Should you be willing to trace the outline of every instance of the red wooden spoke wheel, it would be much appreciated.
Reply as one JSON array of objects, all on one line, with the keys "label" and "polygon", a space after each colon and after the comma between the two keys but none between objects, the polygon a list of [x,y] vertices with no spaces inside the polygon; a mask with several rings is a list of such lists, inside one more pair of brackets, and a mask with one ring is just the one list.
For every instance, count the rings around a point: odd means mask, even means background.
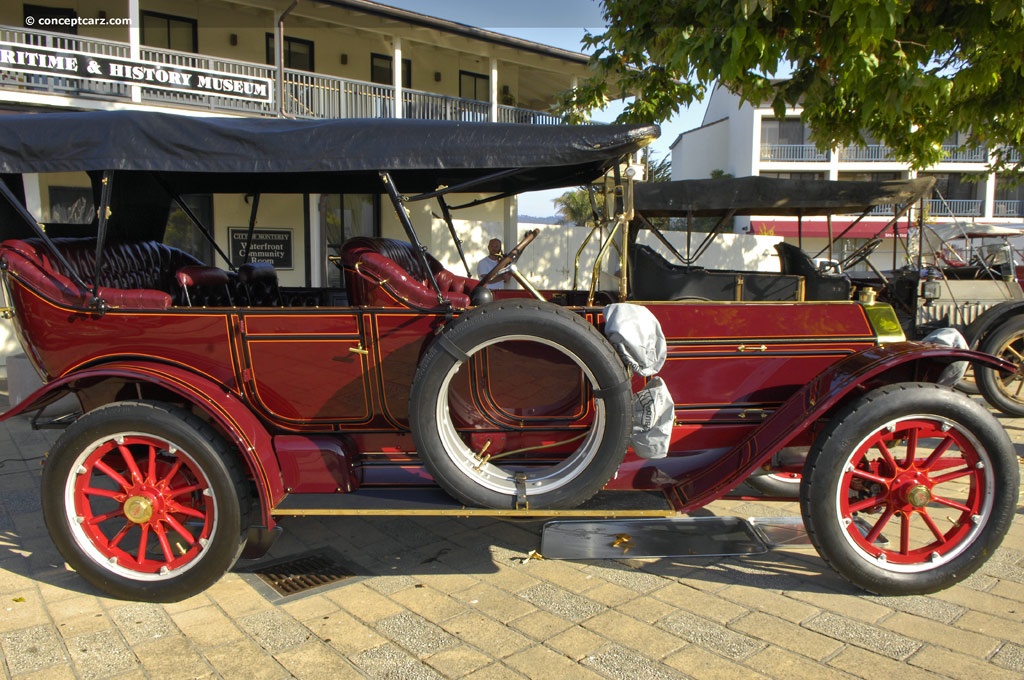
[{"label": "red wooden spoke wheel", "polygon": [[801,509],[809,536],[823,558],[849,581],[864,589],[883,594],[910,594],[934,592],[960,581],[975,571],[998,546],[1013,520],[1019,483],[1016,457],[1004,429],[984,406],[952,390],[933,385],[899,384],[875,390],[837,412],[809,452],[801,489]]},{"label": "red wooden spoke wheel", "polygon": [[76,475],[69,481],[76,521],[83,535],[83,547],[109,562],[114,570],[124,570],[139,578],[144,574],[167,575],[171,570],[187,569],[208,543],[217,518],[210,484],[196,462],[172,443],[149,435],[127,434],[101,441],[91,452],[84,452]]},{"label": "red wooden spoke wheel", "polygon": [[868,437],[851,457],[838,489],[836,506],[848,540],[855,549],[893,570],[906,572],[923,571],[953,559],[970,545],[973,536],[984,527],[980,519],[992,513],[992,463],[983,448],[955,428],[946,428],[946,421],[934,418],[899,419]]},{"label": "red wooden spoke wheel", "polygon": [[238,457],[212,428],[186,411],[148,402],[121,402],[95,409],[72,424],[55,444],[44,467],[42,496],[44,519],[54,544],[72,567],[101,590],[118,597],[150,601],[176,601],[196,594],[211,585],[232,566],[241,549],[244,507],[248,507],[249,491]]}]

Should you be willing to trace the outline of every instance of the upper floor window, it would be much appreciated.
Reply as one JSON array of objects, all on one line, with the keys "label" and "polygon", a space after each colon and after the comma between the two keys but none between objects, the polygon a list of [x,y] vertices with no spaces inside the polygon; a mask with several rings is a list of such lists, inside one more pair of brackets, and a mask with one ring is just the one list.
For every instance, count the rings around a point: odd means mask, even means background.
[{"label": "upper floor window", "polygon": [[995,200],[999,201],[1004,200],[1009,200],[1024,201],[1024,182],[1015,182],[1011,176],[1002,174],[996,176],[995,193]]},{"label": "upper floor window", "polygon": [[460,97],[466,99],[471,99],[486,102],[490,100],[490,80],[488,76],[484,75],[460,70]]},{"label": "upper floor window", "polygon": [[[371,82],[381,84],[392,85],[394,81],[393,71],[394,61],[392,56],[375,53],[371,53],[371,71],[370,78]],[[407,59],[402,59],[402,88],[411,89],[411,60]]]},{"label": "upper floor window", "polygon": [[903,173],[899,172],[839,172],[837,180],[846,181],[879,182],[884,181],[904,179]]},{"label": "upper floor window", "polygon": [[801,120],[797,118],[776,119],[772,118],[763,118],[761,125],[761,144],[790,145],[801,145],[809,143],[805,127]]},{"label": "upper floor window", "polygon": [[147,46],[194,53],[198,52],[198,39],[197,20],[189,18],[148,11],[141,11],[141,42]]},{"label": "upper floor window", "polygon": [[[283,59],[285,68],[308,71],[314,71],[314,41],[285,36],[283,40]],[[266,63],[272,65],[276,63],[275,56],[275,42],[273,33],[266,33]]]},{"label": "upper floor window", "polygon": [[922,172],[918,175],[922,177],[931,176],[937,179],[936,190],[940,196],[947,200],[954,201],[966,200],[979,201],[983,199],[985,193],[984,174]]},{"label": "upper floor window", "polygon": [[[78,15],[75,9],[59,7],[50,7],[25,3],[23,7],[23,17],[27,20],[30,16],[33,20],[32,25],[27,22],[23,25],[35,28],[41,27],[40,18],[76,19]],[[46,31],[77,35],[77,25],[69,20],[67,23],[53,23],[45,26]]]},{"label": "upper floor window", "polygon": [[812,180],[828,180],[827,172],[759,172],[758,175],[762,177],[781,179],[792,179],[797,180],[801,179]]}]

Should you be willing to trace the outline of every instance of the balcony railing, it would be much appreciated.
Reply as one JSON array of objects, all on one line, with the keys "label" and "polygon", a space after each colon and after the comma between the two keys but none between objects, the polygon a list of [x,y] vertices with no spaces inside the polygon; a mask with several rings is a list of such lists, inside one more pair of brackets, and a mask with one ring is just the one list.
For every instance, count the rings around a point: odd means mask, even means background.
[{"label": "balcony railing", "polygon": [[[225,112],[264,116],[278,115],[280,108],[287,115],[303,118],[359,118],[394,117],[396,113],[394,87],[288,69],[283,74],[283,107],[275,105],[277,69],[268,65],[142,46],[140,54],[141,61],[235,82],[258,83],[269,92],[267,97],[220,96],[216,92],[152,87],[85,77],[65,77],[50,73],[23,73],[0,69],[0,88],[130,101],[133,87],[138,87],[142,101]],[[124,61],[130,59],[129,44],[0,26],[0,42],[43,50]],[[491,121],[491,103],[413,90],[403,90],[402,116],[406,118],[471,121]],[[560,124],[561,120],[553,114],[508,106],[498,106],[497,121],[538,124]]]},{"label": "balcony railing", "polygon": [[[154,48],[143,46],[140,52],[141,60],[213,73],[223,77],[240,77],[268,79],[271,83],[275,77],[275,69],[262,64],[222,59],[214,57]],[[142,101],[152,101],[192,107],[264,115],[274,113],[272,101],[256,101],[217,96],[205,93],[171,90],[153,89],[142,87]]]},{"label": "balcony railing", "polygon": [[950,216],[963,217],[981,217],[983,214],[983,200],[969,200],[961,199],[953,200],[931,199],[928,203],[928,207],[929,215],[934,218],[938,218]]},{"label": "balcony railing", "polygon": [[994,211],[993,213],[995,217],[1024,217],[1024,201],[1020,200],[995,200],[993,205]]},{"label": "balcony railing", "polygon": [[877,144],[873,145],[842,147],[839,152],[839,161],[845,161],[874,162],[894,161],[895,158],[890,147],[884,145]]},{"label": "balcony railing", "polygon": [[[49,93],[124,98],[130,97],[130,87],[126,84],[31,73],[22,73],[0,69],[0,87]],[[100,57],[129,58],[129,46],[123,43],[93,39],[84,39],[73,35],[33,31],[0,25],[0,41],[52,50],[83,53]]]},{"label": "balcony railing", "polygon": [[946,154],[943,162],[969,162],[973,163],[977,162],[984,163],[988,163],[989,157],[987,148],[981,147],[976,147],[965,149],[961,149],[954,145],[942,145],[942,149]]},{"label": "balcony railing", "polygon": [[800,144],[761,144],[760,160],[764,161],[787,162],[797,161],[802,162],[827,161],[830,153],[818,150],[814,145]]}]

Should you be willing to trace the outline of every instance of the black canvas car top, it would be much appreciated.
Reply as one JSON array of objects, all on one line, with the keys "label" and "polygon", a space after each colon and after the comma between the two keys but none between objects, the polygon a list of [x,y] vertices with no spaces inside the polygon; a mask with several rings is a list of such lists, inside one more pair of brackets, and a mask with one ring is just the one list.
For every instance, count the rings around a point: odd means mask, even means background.
[{"label": "black canvas car top", "polygon": [[[7,115],[0,117],[0,173],[23,173],[106,170],[156,172],[170,185],[186,192],[191,189],[216,190],[339,191],[338,182],[343,180],[347,191],[367,190],[380,191],[377,171],[391,172],[402,191],[425,191],[511,169],[524,170],[478,187],[473,191],[513,191],[575,185],[600,175],[620,157],[649,143],[660,133],[656,125],[607,125],[559,126],[396,119],[340,119],[312,120],[192,117],[154,112],[115,111]],[[254,187],[253,174],[278,176]],[[207,176],[188,180],[186,174]]]}]

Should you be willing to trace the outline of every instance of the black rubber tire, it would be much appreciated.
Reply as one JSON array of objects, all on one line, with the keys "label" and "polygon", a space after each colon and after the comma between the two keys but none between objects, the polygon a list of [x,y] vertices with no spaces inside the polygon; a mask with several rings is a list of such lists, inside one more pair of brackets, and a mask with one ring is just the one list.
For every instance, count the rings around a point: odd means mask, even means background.
[{"label": "black rubber tire", "polygon": [[[992,413],[981,404],[949,388],[927,383],[900,383],[871,391],[836,414],[810,450],[801,487],[801,509],[806,530],[822,558],[846,579],[863,590],[884,595],[926,594],[947,588],[972,574],[993,554],[1013,522],[1018,494],[1018,466],[1012,443]],[[906,451],[896,448],[910,441],[916,442],[913,467],[908,464]],[[895,466],[887,462],[877,442],[885,443]],[[952,442],[947,450],[929,459],[946,442]],[[962,505],[957,509],[946,504],[954,500]]]},{"label": "black rubber tire", "polygon": [[988,333],[979,345],[980,351],[1002,358],[1016,365],[1018,369],[1014,374],[1005,374],[995,369],[983,366],[975,366],[974,373],[978,390],[988,403],[1001,412],[1016,417],[1024,416],[1024,356],[1024,315],[1017,315],[1010,318]]},{"label": "black rubber tire", "polygon": [[631,391],[627,371],[616,353],[601,333],[584,319],[551,303],[525,299],[499,301],[475,309],[454,320],[426,351],[419,364],[410,394],[410,426],[418,454],[433,479],[449,494],[466,505],[502,509],[517,507],[514,472],[489,462],[482,465],[457,432],[448,413],[449,383],[465,361],[455,355],[470,356],[502,340],[534,340],[555,348],[577,363],[595,390],[602,390],[602,398],[595,401],[595,425],[580,447],[560,464],[527,470],[527,500],[531,508],[574,508],[598,492],[616,471],[629,444],[632,425]]},{"label": "black rubber tire", "polygon": [[42,511],[51,538],[68,564],[95,587],[116,598],[153,602],[175,602],[196,594],[213,584],[234,565],[243,545],[243,508],[248,508],[249,488],[238,460],[219,433],[187,411],[158,403],[135,401],[109,404],[83,415],[64,432],[48,455],[42,477]]}]

